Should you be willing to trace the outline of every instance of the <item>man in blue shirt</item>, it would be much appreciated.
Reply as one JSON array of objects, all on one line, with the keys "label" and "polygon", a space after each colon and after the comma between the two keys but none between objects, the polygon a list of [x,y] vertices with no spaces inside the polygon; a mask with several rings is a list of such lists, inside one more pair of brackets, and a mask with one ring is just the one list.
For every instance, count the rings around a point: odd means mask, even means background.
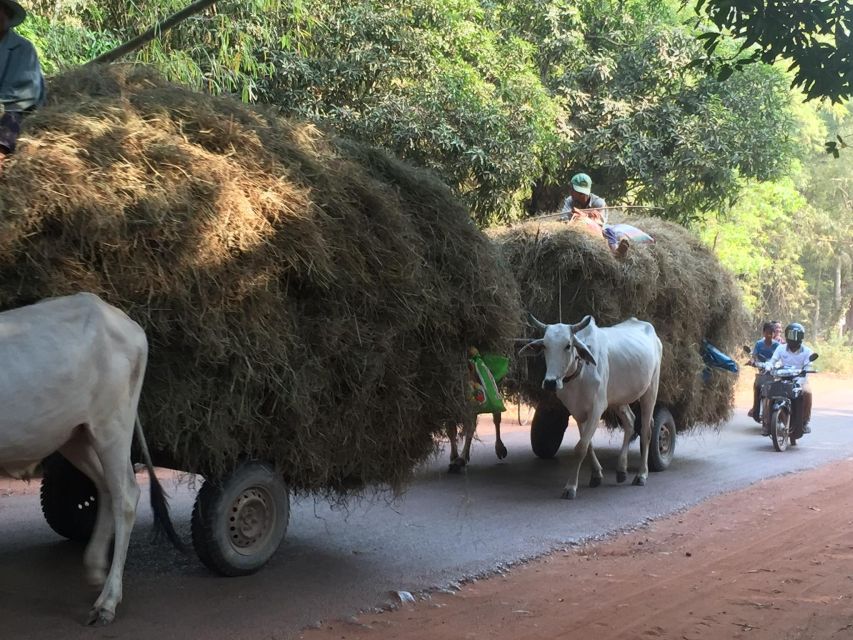
[{"label": "man in blue shirt", "polygon": [[[774,354],[780,343],[774,339],[775,327],[774,322],[765,322],[763,326],[763,338],[756,342],[752,352],[751,362],[754,364],[768,362]],[[760,415],[760,388],[765,376],[762,373],[756,374],[754,385],[754,401],[752,409],[749,410],[748,416],[753,417],[757,422],[761,422]]]},{"label": "man in blue shirt", "polygon": [[586,173],[578,173],[571,179],[570,194],[564,201],[561,209],[564,219],[568,219],[576,215],[583,215],[599,221],[602,226],[607,223],[606,201],[591,192],[592,184],[591,178]]},{"label": "man in blue shirt", "polygon": [[38,107],[43,103],[45,95],[45,83],[36,51],[32,43],[15,32],[14,28],[21,24],[26,18],[27,14],[21,5],[13,0],[0,0],[0,170],[6,157],[15,151],[18,136],[24,114]]}]

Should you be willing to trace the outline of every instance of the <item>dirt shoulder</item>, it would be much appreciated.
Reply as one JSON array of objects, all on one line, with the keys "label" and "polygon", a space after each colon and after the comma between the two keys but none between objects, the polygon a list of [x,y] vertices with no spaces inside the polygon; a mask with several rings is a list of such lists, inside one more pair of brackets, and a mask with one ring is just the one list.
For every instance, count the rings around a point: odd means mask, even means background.
[{"label": "dirt shoulder", "polygon": [[596,640],[654,638],[681,640],[748,638],[752,640],[853,639],[853,484],[853,458],[818,469],[764,481],[747,489],[715,498],[682,514],[653,523],[637,532],[549,556],[505,575],[468,584],[455,595],[439,594],[394,612],[364,615],[351,621],[326,624],[301,636],[307,640],[449,639],[488,638],[493,640],[590,637]]}]

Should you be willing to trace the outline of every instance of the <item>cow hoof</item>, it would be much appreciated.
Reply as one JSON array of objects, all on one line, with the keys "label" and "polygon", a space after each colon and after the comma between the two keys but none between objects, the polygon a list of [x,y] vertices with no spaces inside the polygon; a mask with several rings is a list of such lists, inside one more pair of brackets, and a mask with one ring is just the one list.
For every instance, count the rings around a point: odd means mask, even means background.
[{"label": "cow hoof", "polygon": [[87,626],[105,626],[113,622],[115,613],[102,608],[93,608],[90,612],[87,621]]},{"label": "cow hoof", "polygon": [[589,486],[592,488],[599,487],[602,483],[602,478],[600,477],[592,476],[590,480]]},{"label": "cow hoof", "polygon": [[574,500],[576,497],[576,491],[575,487],[570,489],[565,489],[561,495],[561,498],[567,500]]},{"label": "cow hoof", "polygon": [[453,474],[460,474],[463,466],[463,464],[458,464],[454,462],[451,462],[448,467],[448,473]]},{"label": "cow hoof", "polygon": [[641,477],[642,476],[636,476],[632,484],[635,486],[645,486],[646,482],[646,479]]},{"label": "cow hoof", "polygon": [[627,473],[623,471],[617,471],[616,477],[617,479],[617,483],[624,483],[627,479]]},{"label": "cow hoof", "polygon": [[495,449],[498,459],[502,460],[506,458],[508,454],[508,452],[505,446],[501,444],[500,446],[496,445]]}]

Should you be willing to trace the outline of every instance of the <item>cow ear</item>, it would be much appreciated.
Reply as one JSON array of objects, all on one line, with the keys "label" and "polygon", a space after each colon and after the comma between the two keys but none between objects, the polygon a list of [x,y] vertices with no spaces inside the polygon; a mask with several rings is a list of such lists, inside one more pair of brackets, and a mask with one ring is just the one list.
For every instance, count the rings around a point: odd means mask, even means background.
[{"label": "cow ear", "polygon": [[596,366],[596,361],[594,357],[591,353],[587,346],[579,339],[575,336],[572,337],[574,346],[580,358],[593,366]]},{"label": "cow ear", "polygon": [[535,356],[540,354],[544,348],[544,339],[537,339],[533,340],[520,349],[518,355],[526,357]]}]

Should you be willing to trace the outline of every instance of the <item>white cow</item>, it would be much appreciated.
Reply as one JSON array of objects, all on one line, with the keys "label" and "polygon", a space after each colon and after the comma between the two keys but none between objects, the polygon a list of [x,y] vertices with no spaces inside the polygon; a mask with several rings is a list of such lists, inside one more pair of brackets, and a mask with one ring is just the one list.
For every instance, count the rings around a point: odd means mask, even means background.
[{"label": "white cow", "polygon": [[[139,495],[130,456],[134,425],[150,476],[152,507],[156,521],[179,547],[180,543],[170,523],[164,493],[154,474],[150,457],[136,413],[147,362],[147,340],[142,328],[119,310],[91,294],[82,293],[43,301],[33,305],[0,313],[0,467],[16,477],[31,471],[41,460],[57,450],[94,482],[98,491],[98,510],[94,531],[83,556],[87,577],[93,584],[104,587],[89,613],[88,623],[101,625],[111,622],[122,596],[122,576]],[[115,536],[111,565],[108,558],[109,544]]]},{"label": "white cow", "polygon": [[624,438],[618,464],[617,481],[622,482],[627,478],[627,451],[634,429],[634,416],[628,405],[639,400],[641,412],[641,467],[634,481],[634,485],[645,485],[648,474],[648,454],[653,412],[657,398],[662,354],[662,345],[651,324],[633,318],[612,327],[598,328],[590,315],[575,325],[556,324],[548,326],[531,317],[535,324],[545,331],[544,338],[531,341],[521,349],[520,355],[531,355],[544,352],[547,367],[542,389],[553,390],[576,420],[580,431],[580,439],[576,446],[569,478],[561,496],[566,499],[575,499],[580,466],[589,450],[594,468],[590,486],[601,485],[602,470],[591,446],[591,441],[603,414],[608,407],[615,411],[623,428]]}]

